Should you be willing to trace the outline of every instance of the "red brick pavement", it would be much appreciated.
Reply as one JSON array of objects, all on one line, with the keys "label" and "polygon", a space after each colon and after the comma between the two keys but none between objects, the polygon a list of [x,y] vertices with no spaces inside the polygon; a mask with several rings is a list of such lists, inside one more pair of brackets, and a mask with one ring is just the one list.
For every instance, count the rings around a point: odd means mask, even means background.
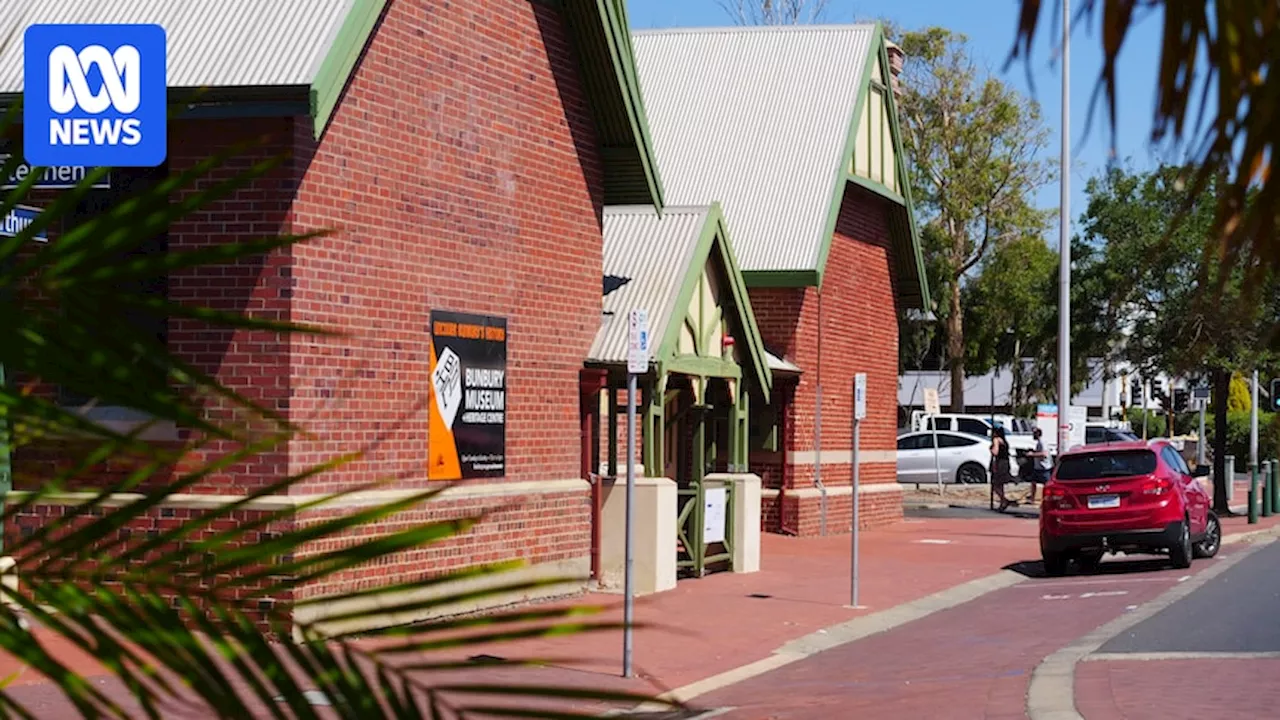
[{"label": "red brick pavement", "polygon": [[1077,665],[1075,686],[1077,709],[1086,720],[1165,720],[1169,718],[1212,718],[1216,720],[1257,720],[1280,717],[1280,659],[1215,659],[1211,660],[1155,660],[1087,661]]}]

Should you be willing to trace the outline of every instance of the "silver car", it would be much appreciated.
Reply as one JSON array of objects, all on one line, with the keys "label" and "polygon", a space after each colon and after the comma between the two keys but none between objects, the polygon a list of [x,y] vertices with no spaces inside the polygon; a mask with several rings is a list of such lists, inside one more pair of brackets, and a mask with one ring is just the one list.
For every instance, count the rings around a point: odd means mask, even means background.
[{"label": "silver car", "polygon": [[[962,432],[940,430],[935,432],[929,431],[909,432],[899,435],[897,443],[897,477],[899,482],[910,483],[937,483],[940,475],[944,483],[981,484],[987,482],[991,456],[990,452],[991,442],[989,438]],[[937,436],[937,452],[935,456],[933,440]]]}]

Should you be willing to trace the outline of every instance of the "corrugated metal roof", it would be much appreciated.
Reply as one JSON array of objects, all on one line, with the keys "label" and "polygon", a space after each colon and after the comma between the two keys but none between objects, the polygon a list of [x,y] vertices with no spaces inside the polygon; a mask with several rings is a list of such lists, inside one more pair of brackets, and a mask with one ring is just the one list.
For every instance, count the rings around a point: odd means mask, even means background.
[{"label": "corrugated metal roof", "polygon": [[355,0],[112,0],[2,0],[0,10],[0,93],[22,92],[23,33],[28,25],[39,23],[158,23],[167,30],[168,85],[172,87],[223,87],[309,85]]},{"label": "corrugated metal roof", "polygon": [[637,64],[667,199],[672,205],[694,205],[719,201],[733,228],[734,248],[743,271],[816,269],[833,194],[843,187],[841,163],[875,27],[864,25],[653,30],[634,33]]},{"label": "corrugated metal roof", "polygon": [[629,342],[628,315],[632,309],[644,309],[648,311],[652,361],[672,313],[674,304],[709,214],[710,207],[665,207],[661,218],[652,206],[605,207],[603,218],[603,271],[605,276],[627,280],[621,286],[604,296],[602,324],[587,356],[593,362],[617,363],[626,362]]}]

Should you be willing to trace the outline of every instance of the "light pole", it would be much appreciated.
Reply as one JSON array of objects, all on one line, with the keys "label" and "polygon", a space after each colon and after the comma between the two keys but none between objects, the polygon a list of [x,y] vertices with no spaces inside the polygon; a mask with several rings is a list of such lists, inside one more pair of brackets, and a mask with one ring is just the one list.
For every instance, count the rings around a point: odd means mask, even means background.
[{"label": "light pole", "polygon": [[1069,0],[1062,0],[1063,24],[1062,55],[1060,190],[1060,248],[1058,382],[1059,413],[1058,420],[1058,447],[1060,453],[1068,448],[1070,421],[1070,288],[1071,266],[1069,205],[1069,153],[1070,149],[1069,132],[1069,72],[1070,58],[1069,49],[1070,23]]}]

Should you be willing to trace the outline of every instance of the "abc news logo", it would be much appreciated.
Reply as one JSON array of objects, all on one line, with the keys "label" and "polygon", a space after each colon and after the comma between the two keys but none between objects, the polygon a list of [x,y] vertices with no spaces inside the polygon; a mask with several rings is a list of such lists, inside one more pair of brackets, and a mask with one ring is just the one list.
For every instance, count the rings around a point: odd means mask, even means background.
[{"label": "abc news logo", "polygon": [[24,153],[31,166],[76,166],[152,167],[162,164],[167,154],[167,117],[166,34],[159,25],[44,25],[30,25],[24,35]]},{"label": "abc news logo", "polygon": [[[140,57],[138,49],[131,45],[122,45],[113,53],[100,45],[91,45],[77,52],[67,45],[59,45],[49,53],[48,101],[50,109],[56,114],[67,115],[77,110],[90,115],[98,115],[111,108],[124,116],[136,112],[141,102]],[[56,145],[137,145],[142,139],[142,123],[138,118],[66,117],[50,119],[50,143]],[[90,89],[87,71],[96,67],[102,77],[100,89],[95,93]]]}]

